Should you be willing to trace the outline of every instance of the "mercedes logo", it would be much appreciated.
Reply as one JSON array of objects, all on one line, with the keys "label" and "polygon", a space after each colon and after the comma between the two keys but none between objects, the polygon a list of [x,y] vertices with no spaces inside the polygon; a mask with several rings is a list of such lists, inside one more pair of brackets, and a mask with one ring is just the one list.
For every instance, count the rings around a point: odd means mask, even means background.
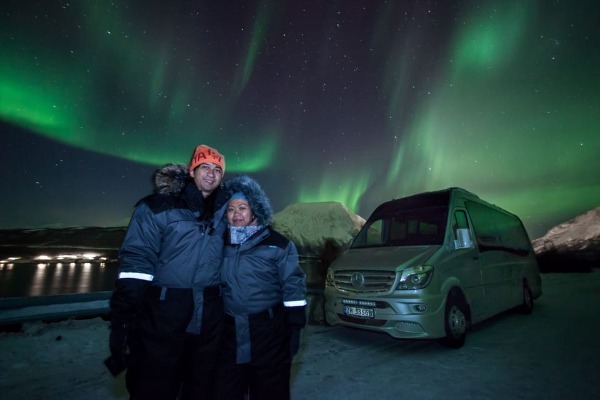
[{"label": "mercedes logo", "polygon": [[364,282],[365,283],[363,274],[359,272],[357,272],[352,274],[351,279],[352,286],[356,288],[361,288],[364,286]]}]

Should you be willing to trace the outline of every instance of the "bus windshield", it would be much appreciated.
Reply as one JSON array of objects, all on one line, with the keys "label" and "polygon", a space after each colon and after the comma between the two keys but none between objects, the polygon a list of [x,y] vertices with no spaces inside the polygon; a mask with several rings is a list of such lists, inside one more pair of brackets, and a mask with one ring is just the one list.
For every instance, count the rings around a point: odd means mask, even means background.
[{"label": "bus windshield", "polygon": [[362,228],[350,247],[355,248],[423,245],[438,245],[443,243],[448,213],[448,206],[443,207],[433,207],[413,209],[391,210],[372,216]]}]

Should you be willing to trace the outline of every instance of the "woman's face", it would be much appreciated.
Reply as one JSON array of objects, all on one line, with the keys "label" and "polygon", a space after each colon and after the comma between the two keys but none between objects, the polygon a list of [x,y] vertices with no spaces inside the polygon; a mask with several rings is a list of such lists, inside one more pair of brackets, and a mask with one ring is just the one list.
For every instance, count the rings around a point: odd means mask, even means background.
[{"label": "woman's face", "polygon": [[228,204],[227,211],[227,215],[228,221],[231,226],[238,227],[251,225],[255,224],[255,220],[254,215],[249,204],[247,200],[243,199],[232,199]]}]

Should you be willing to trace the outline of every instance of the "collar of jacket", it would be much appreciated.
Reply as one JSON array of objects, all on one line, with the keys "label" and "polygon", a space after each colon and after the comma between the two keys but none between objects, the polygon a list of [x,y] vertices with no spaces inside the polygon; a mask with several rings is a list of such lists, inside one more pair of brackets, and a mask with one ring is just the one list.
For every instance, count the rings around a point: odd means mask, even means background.
[{"label": "collar of jacket", "polygon": [[167,164],[161,168],[157,169],[152,176],[152,180],[154,188],[154,192],[159,194],[176,195],[182,193],[186,184],[191,180],[187,167],[183,164]]},{"label": "collar of jacket", "polygon": [[228,229],[227,232],[226,243],[231,246],[238,246],[241,248],[250,248],[255,246],[271,234],[270,233],[269,226],[265,226],[259,230],[242,243],[238,245],[239,244],[231,244],[230,239],[230,234]]},{"label": "collar of jacket", "polygon": [[206,209],[208,205],[203,196],[201,191],[200,191],[192,180],[188,180],[181,193],[181,197],[192,211],[201,212],[203,213],[207,211]]}]

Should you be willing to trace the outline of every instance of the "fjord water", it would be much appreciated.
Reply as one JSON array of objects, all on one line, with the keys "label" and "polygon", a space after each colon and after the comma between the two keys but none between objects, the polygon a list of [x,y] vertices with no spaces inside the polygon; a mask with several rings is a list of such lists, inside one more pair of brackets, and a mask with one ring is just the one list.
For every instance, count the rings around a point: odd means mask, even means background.
[{"label": "fjord water", "polygon": [[113,290],[118,271],[118,261],[101,261],[93,260],[84,262],[36,262],[14,263],[0,263],[0,297],[20,297],[43,296],[78,293],[88,293]]},{"label": "fjord water", "polygon": [[[9,297],[25,297],[80,293],[88,293],[113,290],[118,273],[119,263],[115,258],[108,261],[101,261],[97,260],[70,262],[58,262],[54,260],[41,262],[24,262],[16,263],[0,262],[0,298]],[[311,288],[322,288],[325,280],[326,266],[317,259],[301,258],[300,264],[306,275],[307,285]]]}]

